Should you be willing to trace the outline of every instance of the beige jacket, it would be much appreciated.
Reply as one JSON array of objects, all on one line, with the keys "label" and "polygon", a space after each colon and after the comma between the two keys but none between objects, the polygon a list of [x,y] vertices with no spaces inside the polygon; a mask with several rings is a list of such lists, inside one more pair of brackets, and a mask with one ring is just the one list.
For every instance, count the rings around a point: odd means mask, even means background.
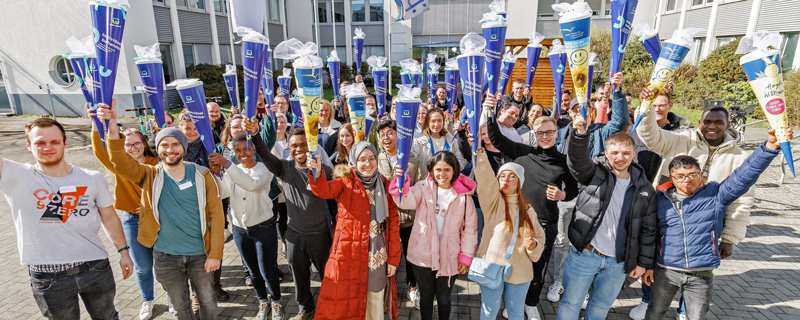
[{"label": "beige jacket", "polygon": [[[477,192],[484,216],[484,226],[481,240],[476,256],[491,262],[502,265],[506,265],[505,254],[512,237],[512,232],[507,230],[505,220],[506,204],[499,190],[499,186],[485,152],[480,148],[477,157],[477,165],[475,171],[478,187]],[[527,250],[524,246],[524,239],[527,235],[520,235],[515,244],[512,255],[508,262],[512,267],[512,274],[506,282],[513,284],[519,284],[532,281],[533,277],[532,262],[538,261],[544,248],[545,238],[544,230],[539,223],[535,212],[531,206],[526,213],[533,225],[534,239],[538,242],[534,250]],[[506,197],[512,217],[512,223],[515,218],[518,206],[518,195]]]},{"label": "beige jacket", "polygon": [[[736,145],[734,138],[727,134],[723,143],[719,145],[712,154],[708,143],[698,129],[686,129],[674,131],[661,130],[657,124],[653,109],[646,113],[637,129],[637,133],[641,140],[654,152],[658,154],[664,159],[656,177],[654,184],[657,186],[662,178],[668,177],[668,163],[677,155],[688,155],[694,157],[699,163],[704,174],[704,182],[712,181],[721,182],[729,176],[734,170],[742,165],[747,158],[749,154]],[[737,244],[745,238],[749,219],[750,211],[754,201],[754,191],[752,187],[747,193],[734,202],[728,207],[721,238],[723,242]]]}]

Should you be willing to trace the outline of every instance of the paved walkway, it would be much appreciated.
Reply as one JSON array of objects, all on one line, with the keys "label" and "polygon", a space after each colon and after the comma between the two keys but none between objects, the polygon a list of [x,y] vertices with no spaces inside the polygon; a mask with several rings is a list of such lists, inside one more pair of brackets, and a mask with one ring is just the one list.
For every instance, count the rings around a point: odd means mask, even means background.
[{"label": "paved walkway", "polygon": [[[800,319],[800,293],[797,279],[800,278],[800,223],[796,219],[800,214],[800,180],[789,177],[782,186],[778,187],[779,163],[777,159],[756,186],[757,201],[746,240],[736,247],[736,251],[716,272],[716,288],[709,319]],[[30,284],[26,269],[20,265],[16,245],[16,234],[6,201],[0,201],[0,243],[6,244],[0,248],[0,263],[4,266],[0,272],[0,319],[42,319],[41,315],[31,296]],[[244,285],[242,266],[233,241],[226,243],[223,265],[223,285],[232,295],[231,301],[219,304],[220,319],[249,319],[257,313],[256,297],[252,289]],[[89,143],[85,119],[70,119],[65,121],[68,132],[68,147],[72,150],[67,156],[68,161],[76,165],[104,172],[109,182],[113,183],[113,177],[102,169],[89,150],[81,147]],[[33,162],[32,156],[25,148],[24,136],[21,132],[22,124],[31,119],[19,118],[7,118],[0,123],[0,156],[18,161]],[[456,281],[452,319],[479,319],[480,299],[478,286],[461,277]],[[116,306],[122,319],[137,319],[141,301],[135,279],[121,280],[116,254],[111,254],[117,278],[117,291]],[[639,303],[640,284],[629,278],[628,284],[621,292],[609,314],[608,319],[628,319],[628,311]],[[289,269],[285,260],[281,258],[279,264],[286,276],[282,284],[283,300],[287,315],[293,315],[297,311]],[[412,307],[405,295],[404,281],[398,281],[401,294],[400,319],[419,319],[419,312]],[[175,319],[167,310],[164,291],[156,288],[156,319]],[[555,319],[558,304],[546,301],[546,288],[541,297],[541,309],[546,319]],[[748,132],[749,144],[745,147],[752,149],[756,141],[765,138],[764,130],[754,129]],[[312,283],[316,293],[320,283],[317,276]],[[401,264],[399,279],[404,279],[405,271]],[[675,319],[675,313],[671,310],[668,318]],[[109,252],[113,252],[111,244],[106,240]],[[549,274],[547,286],[553,282]],[[134,121],[126,121],[126,125],[132,125]],[[795,145],[795,150],[800,150],[800,145]],[[678,307],[675,299],[672,307]]]}]

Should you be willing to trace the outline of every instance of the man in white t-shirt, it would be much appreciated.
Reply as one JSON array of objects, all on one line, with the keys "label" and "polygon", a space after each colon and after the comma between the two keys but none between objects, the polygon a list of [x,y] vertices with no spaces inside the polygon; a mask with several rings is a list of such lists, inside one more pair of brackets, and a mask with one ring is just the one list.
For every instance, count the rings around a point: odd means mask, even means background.
[{"label": "man in white t-shirt", "polygon": [[68,164],[64,159],[66,144],[65,130],[61,124],[49,118],[39,118],[26,124],[25,129],[27,146],[37,163],[32,165],[0,158],[0,187],[11,207],[11,212],[17,232],[17,242],[21,263],[29,268],[33,296],[43,315],[50,319],[78,319],[80,315],[79,299],[83,301],[84,306],[92,319],[119,319],[118,314],[114,307],[115,281],[106,250],[98,234],[101,225],[120,254],[120,266],[125,280],[132,274],[133,266],[120,221],[113,207],[114,199],[102,174]]}]

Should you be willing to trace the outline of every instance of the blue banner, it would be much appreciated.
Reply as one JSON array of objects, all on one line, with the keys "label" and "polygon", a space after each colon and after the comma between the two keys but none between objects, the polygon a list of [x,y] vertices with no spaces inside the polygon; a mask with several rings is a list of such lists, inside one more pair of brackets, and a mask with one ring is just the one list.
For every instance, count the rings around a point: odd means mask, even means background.
[{"label": "blue banner", "polygon": [[464,110],[469,126],[470,131],[476,139],[473,139],[472,148],[473,163],[476,163],[478,144],[480,140],[479,127],[481,108],[481,103],[484,72],[485,58],[482,54],[464,54],[457,57],[460,76],[463,85],[462,90],[464,98]]},{"label": "blue banner", "polygon": [[335,100],[339,100],[339,96],[340,68],[340,61],[332,61],[328,60],[328,69],[330,76],[331,84],[333,91]]},{"label": "blue banner", "polygon": [[526,88],[529,89],[533,83],[534,78],[536,69],[538,67],[539,59],[542,50],[542,46],[531,47],[533,46],[527,46],[527,61],[526,80],[526,84],[527,84]]},{"label": "blue banner", "polygon": [[403,71],[405,72],[401,72],[401,80],[402,84],[408,85],[412,85],[412,86],[417,88],[421,88],[422,84],[422,76],[423,76],[421,72],[407,72]]},{"label": "blue banner", "polygon": [[165,87],[162,62],[158,61],[137,61],[136,64],[138,70],[144,87],[147,98],[151,105],[158,127],[165,128],[164,88]]},{"label": "blue banner", "polygon": [[553,114],[555,119],[559,119],[560,117],[563,89],[564,91],[564,82],[566,67],[566,54],[562,53],[563,54],[550,54],[549,59],[551,67],[553,81],[554,81],[555,94],[555,98],[556,104],[554,107],[554,112]]},{"label": "blue banner", "polygon": [[223,76],[225,83],[228,95],[232,104],[232,108],[236,108],[243,112],[238,100],[236,92],[238,89],[238,80],[236,74],[223,74]]},{"label": "blue banner", "polygon": [[659,35],[657,34],[641,42],[647,52],[651,57],[654,63],[658,61],[662,48]]},{"label": "blue banner", "polygon": [[354,45],[354,53],[357,72],[356,76],[361,74],[361,66],[363,57],[364,39],[362,38],[355,38],[353,39]]},{"label": "blue banner", "polygon": [[436,104],[436,93],[438,82],[438,71],[435,73],[431,73],[430,70],[427,76],[427,82],[429,94],[430,99],[432,104]]},{"label": "blue banner", "polygon": [[449,70],[445,69],[445,76],[447,96],[447,101],[448,111],[451,115],[453,112],[453,106],[455,105],[457,97],[457,89],[460,78],[459,70]]},{"label": "blue banner", "polygon": [[382,119],[386,112],[387,94],[387,85],[388,69],[384,68],[380,68],[373,70],[374,88],[375,92],[378,115],[378,119]]},{"label": "blue banner", "polygon": [[243,60],[242,60],[244,79],[244,106],[245,116],[251,120],[254,120],[257,112],[257,105],[259,93],[259,85],[263,76],[264,69],[263,67],[265,55],[267,51],[267,45],[263,42],[256,42],[244,40],[242,43],[242,48]]},{"label": "blue banner", "polygon": [[268,48],[265,53],[263,67],[264,71],[263,72],[261,83],[261,87],[264,92],[265,98],[265,103],[267,111],[273,121],[276,121],[275,115],[272,111],[270,107],[274,104],[274,98],[275,94],[274,89],[273,77],[271,49]]},{"label": "blue banner", "polygon": [[116,5],[101,3],[91,5],[92,18],[95,46],[99,70],[100,97],[95,97],[95,102],[111,105],[115,82],[119,58],[122,48],[122,41],[124,28],[126,20],[126,13],[124,9]]},{"label": "blue banner", "polygon": [[502,65],[499,84],[497,94],[498,100],[505,92],[512,73],[515,66],[515,61],[505,61],[504,59]]},{"label": "blue banner", "polygon": [[[500,74],[503,63],[502,63],[505,46],[506,25],[501,27],[482,28],[483,37],[486,41],[485,53],[486,77],[485,82],[489,93],[498,94],[498,85],[500,78]],[[494,116],[494,110],[492,110],[492,116]]]},{"label": "blue banner", "polygon": [[214,152],[215,149],[214,138],[207,110],[205,94],[202,83],[197,83],[199,84],[185,87],[178,87],[176,88],[199,134],[202,142],[209,154]]},{"label": "blue banner", "polygon": [[288,119],[290,115],[286,115],[287,121],[291,121],[294,128],[302,128],[303,124],[304,116],[301,107],[299,99],[290,99],[289,102],[293,119]]},{"label": "blue banner", "polygon": [[277,80],[279,87],[279,94],[284,97],[285,97],[287,102],[290,100],[290,96],[291,78],[290,76],[278,76]]},{"label": "blue banner", "polygon": [[[405,173],[406,171],[411,153],[416,125],[416,121],[420,102],[419,100],[405,100],[401,99],[396,102],[397,149],[398,164]],[[400,201],[402,201],[402,194],[408,190],[403,190],[404,185],[405,175],[398,177],[398,188],[400,191]]]},{"label": "blue banner", "polygon": [[[621,65],[629,37],[632,31],[632,24],[638,2],[638,0],[611,0],[612,33],[612,44],[610,58],[610,74],[615,74],[620,72]],[[616,90],[615,86],[612,91]]]}]

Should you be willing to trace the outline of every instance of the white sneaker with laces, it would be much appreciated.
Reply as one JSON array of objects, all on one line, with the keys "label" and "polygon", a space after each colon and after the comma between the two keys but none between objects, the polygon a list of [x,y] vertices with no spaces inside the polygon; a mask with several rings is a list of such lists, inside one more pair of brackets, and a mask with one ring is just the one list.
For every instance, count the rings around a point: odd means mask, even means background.
[{"label": "white sneaker with laces", "polygon": [[541,320],[541,317],[538,308],[538,306],[530,306],[526,305],[525,308],[525,314],[527,315],[527,319],[530,320]]},{"label": "white sneaker with laces", "polygon": [[648,309],[648,303],[641,302],[640,304],[632,309],[629,314],[629,317],[634,320],[642,320],[645,318],[647,307]]},{"label": "white sneaker with laces", "polygon": [[506,319],[508,319],[508,313],[507,309],[504,309],[502,313],[502,317]]},{"label": "white sneaker with laces", "polygon": [[154,303],[153,301],[146,301],[142,303],[142,304],[140,312],[139,317],[140,320],[148,320],[152,317],[153,313]]},{"label": "white sneaker with laces", "polygon": [[421,297],[419,290],[417,289],[418,290],[410,291],[408,292],[408,296],[410,301],[413,303],[415,308],[418,309],[419,309],[420,305],[420,301]]},{"label": "white sneaker with laces", "polygon": [[558,302],[560,299],[564,291],[562,283],[559,281],[555,281],[549,288],[549,290],[547,296],[548,301],[553,302]]},{"label": "white sneaker with laces", "polygon": [[687,320],[687,316],[684,314],[678,314],[678,320]]}]

